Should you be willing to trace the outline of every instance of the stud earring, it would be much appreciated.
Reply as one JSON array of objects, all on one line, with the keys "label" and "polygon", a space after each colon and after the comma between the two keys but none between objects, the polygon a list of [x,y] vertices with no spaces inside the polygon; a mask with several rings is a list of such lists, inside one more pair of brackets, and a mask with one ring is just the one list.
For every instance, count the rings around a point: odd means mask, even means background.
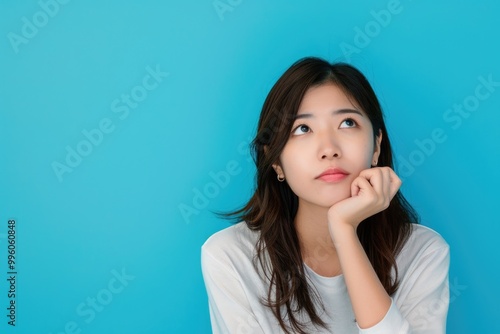
[{"label": "stud earring", "polygon": [[281,178],[279,174],[277,174],[277,179],[279,182],[283,182],[285,179],[285,178],[283,175]]}]

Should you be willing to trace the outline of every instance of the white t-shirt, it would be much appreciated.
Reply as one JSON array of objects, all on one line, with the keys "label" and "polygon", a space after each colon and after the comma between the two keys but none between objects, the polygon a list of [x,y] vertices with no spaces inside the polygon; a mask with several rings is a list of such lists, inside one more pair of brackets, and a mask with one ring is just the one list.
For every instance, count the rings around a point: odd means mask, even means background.
[{"label": "white t-shirt", "polygon": [[[332,277],[324,277],[317,274],[305,264],[305,270],[310,282],[315,288],[326,310],[324,313],[319,305],[316,309],[322,319],[328,325],[328,329],[310,325],[310,333],[336,333],[345,334],[354,333],[371,334],[412,333],[445,333],[449,299],[448,271],[449,267],[449,246],[441,236],[431,229],[421,225],[414,224],[412,234],[397,257],[397,262],[400,284],[398,290],[391,297],[392,303],[385,317],[377,324],[370,328],[362,329],[357,326],[343,275]],[[209,238],[202,247],[202,269],[209,300],[210,313],[213,333],[229,333],[233,334],[254,333],[276,334],[283,332],[271,310],[261,303],[261,298],[267,296],[269,284],[262,274],[262,270],[257,271],[254,266],[255,247],[260,232],[251,230],[242,222],[216,233]]]}]

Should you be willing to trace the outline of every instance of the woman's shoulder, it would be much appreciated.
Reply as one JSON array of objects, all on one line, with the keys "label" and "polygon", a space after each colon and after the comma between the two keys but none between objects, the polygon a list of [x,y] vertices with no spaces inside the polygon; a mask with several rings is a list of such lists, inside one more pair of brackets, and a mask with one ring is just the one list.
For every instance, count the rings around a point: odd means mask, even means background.
[{"label": "woman's shoulder", "polygon": [[440,253],[447,256],[449,252],[449,246],[445,239],[437,232],[431,228],[420,224],[412,224],[412,231],[409,237],[398,256],[400,264],[412,262],[418,258],[423,258],[433,254]]},{"label": "woman's shoulder", "polygon": [[245,222],[240,222],[213,234],[206,240],[202,247],[202,254],[209,254],[213,257],[219,259],[226,259],[230,258],[234,260],[253,259],[257,242],[259,237],[259,232],[257,231],[251,230]]},{"label": "woman's shoulder", "polygon": [[449,246],[445,239],[437,232],[431,228],[420,224],[412,224],[412,232],[409,239],[407,244],[411,247],[415,247],[420,250],[425,249],[430,251],[442,248],[448,248]]}]

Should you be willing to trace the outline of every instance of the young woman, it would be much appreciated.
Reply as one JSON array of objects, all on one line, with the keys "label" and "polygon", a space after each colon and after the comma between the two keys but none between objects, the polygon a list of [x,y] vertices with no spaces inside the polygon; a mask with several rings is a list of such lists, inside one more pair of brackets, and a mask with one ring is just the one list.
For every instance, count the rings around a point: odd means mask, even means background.
[{"label": "young woman", "polygon": [[449,296],[448,278],[449,260],[449,247],[440,235],[428,228],[418,224],[418,217],[399,190],[401,182],[393,170],[392,152],[380,105],[368,81],[358,70],[347,64],[331,64],[319,58],[304,58],[292,65],[275,84],[265,101],[252,147],[257,169],[255,194],[243,208],[228,215],[240,222],[211,236],[202,247],[202,270],[208,294],[213,333],[445,333]]}]

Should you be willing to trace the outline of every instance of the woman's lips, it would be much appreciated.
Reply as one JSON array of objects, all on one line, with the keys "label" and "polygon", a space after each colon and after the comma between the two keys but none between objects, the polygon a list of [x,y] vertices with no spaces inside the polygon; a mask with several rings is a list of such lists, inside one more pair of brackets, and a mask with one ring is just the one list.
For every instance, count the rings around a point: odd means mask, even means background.
[{"label": "woman's lips", "polygon": [[347,177],[349,173],[339,168],[329,168],[322,173],[317,177],[316,178],[325,182],[335,182],[340,181]]},{"label": "woman's lips", "polygon": [[336,174],[326,174],[322,175],[319,177],[317,178],[319,179],[326,182],[336,182],[342,180],[348,176],[348,174],[338,173],[334,173]]}]

